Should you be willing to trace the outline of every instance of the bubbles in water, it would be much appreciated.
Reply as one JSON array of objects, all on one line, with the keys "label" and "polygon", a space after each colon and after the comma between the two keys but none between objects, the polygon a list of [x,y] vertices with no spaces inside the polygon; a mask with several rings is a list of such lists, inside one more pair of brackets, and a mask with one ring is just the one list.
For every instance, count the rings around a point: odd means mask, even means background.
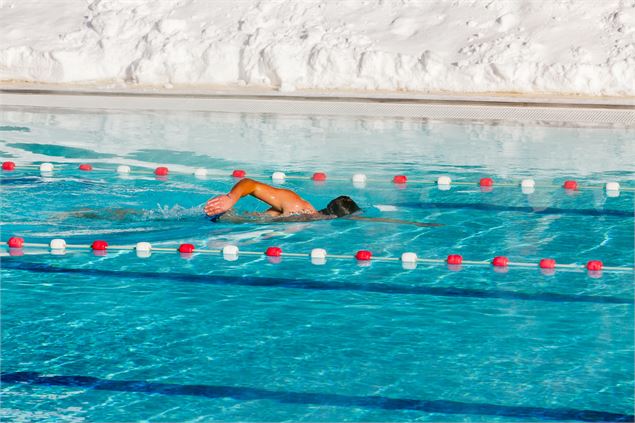
[{"label": "bubbles in water", "polygon": [[172,206],[157,204],[157,208],[152,210],[146,210],[143,215],[143,219],[152,220],[179,220],[195,216],[199,217],[203,216],[203,204],[188,208],[182,206],[178,204]]}]

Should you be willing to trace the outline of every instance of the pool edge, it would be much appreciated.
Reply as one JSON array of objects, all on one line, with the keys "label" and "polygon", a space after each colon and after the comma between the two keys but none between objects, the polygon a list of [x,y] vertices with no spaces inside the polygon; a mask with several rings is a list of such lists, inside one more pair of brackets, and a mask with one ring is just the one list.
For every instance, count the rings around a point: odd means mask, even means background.
[{"label": "pool edge", "polygon": [[437,95],[345,93],[308,93],[304,92],[288,93],[260,91],[162,90],[88,90],[49,88],[8,87],[0,85],[0,105],[4,107],[30,107],[87,109],[152,110],[290,114],[409,118],[449,120],[538,122],[635,126],[635,101],[630,97],[619,98],[523,97],[516,96],[466,95]]}]

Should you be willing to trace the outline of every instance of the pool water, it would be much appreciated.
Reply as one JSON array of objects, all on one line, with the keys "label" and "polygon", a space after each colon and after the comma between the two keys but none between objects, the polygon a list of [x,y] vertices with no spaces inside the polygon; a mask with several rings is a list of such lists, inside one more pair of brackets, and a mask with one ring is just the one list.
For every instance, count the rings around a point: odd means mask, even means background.
[{"label": "pool water", "polygon": [[[104,256],[70,248],[65,255],[52,255],[44,248],[24,248],[24,255],[2,255],[2,418],[13,421],[503,421],[633,421],[633,243],[634,132],[632,128],[583,127],[231,114],[5,109],[0,112],[0,150],[3,160],[15,160],[18,169],[2,173],[2,242],[15,234],[32,243],[47,243],[55,237],[72,244],[89,244],[97,238],[119,246],[146,241],[157,247],[193,243],[197,249],[217,249],[233,243],[243,251],[261,251],[275,245],[287,252],[308,253],[313,247],[348,256],[363,248],[380,257],[398,257],[407,250],[433,260],[460,253],[467,260],[486,260],[506,254],[512,262],[535,262],[544,257],[581,265],[594,258],[623,269],[595,275],[562,269],[548,276],[535,267],[510,267],[507,272],[495,272],[491,266],[464,266],[458,271],[441,264],[419,263],[415,269],[403,269],[400,262],[373,261],[364,267],[352,259],[330,259],[319,267],[305,257],[286,257],[274,264],[262,255],[241,255],[237,261],[227,261],[219,254],[196,254],[187,260],[175,252],[155,252],[147,259],[127,251],[110,251]],[[210,223],[199,208],[209,197],[227,192],[235,181],[228,175],[237,167],[265,182],[274,170],[298,177],[280,185],[295,190],[319,209],[337,195],[351,195],[368,216],[442,224],[437,227],[346,220],[282,223]],[[444,192],[431,183],[396,186],[389,181],[395,173],[430,182],[444,174],[459,182],[475,182],[484,175],[495,179],[494,190],[483,193],[475,184],[457,185]],[[165,181],[147,172],[121,177],[114,171],[120,163],[148,171],[161,164],[172,170]],[[537,181],[536,192],[527,196],[516,186],[496,186],[530,177]],[[53,161],[57,167],[51,176],[20,165]],[[618,181],[625,189],[616,197],[608,197],[601,187],[605,181]],[[250,198],[238,204],[239,211],[263,211],[267,207]],[[571,193],[556,187],[573,178],[585,189]],[[362,172],[370,179],[365,187],[354,187],[349,176]],[[328,173],[326,184],[316,184],[308,178],[315,170]],[[196,167],[206,167],[211,173],[205,180],[190,175]],[[92,173],[76,170],[84,162],[94,164]]]}]

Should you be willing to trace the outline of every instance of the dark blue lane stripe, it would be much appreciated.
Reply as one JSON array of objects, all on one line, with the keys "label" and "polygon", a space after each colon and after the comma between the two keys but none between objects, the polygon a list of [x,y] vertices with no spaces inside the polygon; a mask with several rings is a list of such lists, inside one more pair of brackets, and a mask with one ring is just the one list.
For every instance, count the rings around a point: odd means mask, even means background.
[{"label": "dark blue lane stripe", "polygon": [[515,206],[499,205],[483,203],[458,203],[436,202],[405,202],[393,204],[397,207],[421,209],[467,209],[491,211],[503,211],[542,214],[574,215],[597,216],[609,216],[634,217],[634,211],[617,210],[609,209],[568,209],[551,207],[543,208],[537,208],[526,206]]},{"label": "dark blue lane stripe", "polygon": [[211,385],[190,385],[154,382],[139,380],[110,380],[87,376],[43,376],[36,372],[15,372],[0,374],[0,382],[7,384],[15,384],[22,383],[31,385],[58,386],[98,390],[179,396],[194,396],[210,398],[229,398],[240,401],[271,400],[286,404],[300,404],[347,407],[359,407],[389,410],[413,410],[431,413],[501,416],[517,418],[534,418],[559,421],[570,420],[594,422],[634,422],[634,415],[591,410],[564,408],[550,408],[523,406],[510,406],[482,403],[474,403],[440,400],[401,399],[382,396],[357,396],[306,392],[278,391],[257,388]]},{"label": "dark blue lane stripe", "polygon": [[362,282],[354,283],[342,281],[319,281],[308,279],[293,279],[258,277],[248,277],[217,275],[204,275],[181,273],[167,273],[128,271],[117,271],[97,269],[77,268],[61,268],[42,263],[25,262],[20,258],[7,257],[3,261],[1,268],[42,273],[78,274],[99,278],[106,277],[121,279],[126,278],[138,278],[209,284],[214,285],[229,285],[333,291],[357,291],[404,295],[421,295],[494,299],[560,302],[623,304],[633,305],[633,299],[619,297],[563,294],[546,292],[542,293],[524,293],[493,289],[488,290],[450,287],[434,287],[408,286],[388,283],[370,282]]}]

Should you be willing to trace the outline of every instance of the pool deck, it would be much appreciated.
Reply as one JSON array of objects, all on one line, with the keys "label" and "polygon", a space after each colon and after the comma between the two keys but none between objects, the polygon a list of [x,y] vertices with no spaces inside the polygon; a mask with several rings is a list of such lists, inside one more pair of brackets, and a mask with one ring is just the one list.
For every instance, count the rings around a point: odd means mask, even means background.
[{"label": "pool deck", "polygon": [[245,88],[223,89],[210,87],[194,88],[179,88],[127,87],[103,88],[80,86],[5,83],[0,85],[0,106],[5,107],[41,107],[50,108],[190,111],[355,116],[428,119],[433,120],[462,120],[535,122],[557,124],[606,125],[635,126],[635,97],[597,97],[502,94],[496,93],[474,94],[427,94],[384,92],[355,92],[305,91],[283,92],[273,90]]}]

